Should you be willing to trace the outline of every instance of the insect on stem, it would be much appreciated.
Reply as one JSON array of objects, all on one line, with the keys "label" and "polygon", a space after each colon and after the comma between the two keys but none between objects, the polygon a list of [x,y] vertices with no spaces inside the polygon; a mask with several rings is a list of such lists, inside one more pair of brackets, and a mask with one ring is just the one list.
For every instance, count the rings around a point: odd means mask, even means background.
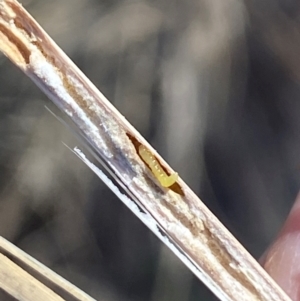
[{"label": "insect on stem", "polygon": [[174,173],[170,175],[167,175],[167,174],[162,167],[156,158],[152,154],[144,145],[140,145],[138,151],[140,156],[143,160],[149,167],[156,178],[162,186],[167,188],[175,184],[178,179],[178,173]]}]

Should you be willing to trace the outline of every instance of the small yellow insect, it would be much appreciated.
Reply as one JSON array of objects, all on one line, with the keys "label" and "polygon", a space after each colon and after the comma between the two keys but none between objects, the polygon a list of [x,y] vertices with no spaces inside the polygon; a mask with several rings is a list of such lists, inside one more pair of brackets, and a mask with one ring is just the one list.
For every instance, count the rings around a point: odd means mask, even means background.
[{"label": "small yellow insect", "polygon": [[167,175],[167,174],[161,166],[157,159],[152,154],[144,145],[140,145],[138,149],[138,152],[140,156],[143,160],[150,168],[152,172],[157,179],[163,187],[169,187],[176,183],[178,179],[178,173],[174,173],[170,175]]}]

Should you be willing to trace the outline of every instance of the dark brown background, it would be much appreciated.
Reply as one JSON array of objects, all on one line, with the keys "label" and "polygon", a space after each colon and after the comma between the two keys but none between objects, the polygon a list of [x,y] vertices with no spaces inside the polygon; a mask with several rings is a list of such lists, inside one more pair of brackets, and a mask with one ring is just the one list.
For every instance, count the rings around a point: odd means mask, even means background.
[{"label": "dark brown background", "polygon": [[[211,209],[229,228],[255,257],[259,257],[275,236],[286,216],[298,191],[300,176],[300,17],[298,0],[183,0],[179,1],[105,0],[27,0],[22,3],[62,48],[126,117],[154,146]],[[20,72],[5,57],[0,56],[0,234],[99,300],[112,301],[122,300],[171,301],[217,300],[207,290],[129,211],[61,142],[71,146],[80,144],[75,136],[45,109],[45,105],[51,107],[50,101]]]}]

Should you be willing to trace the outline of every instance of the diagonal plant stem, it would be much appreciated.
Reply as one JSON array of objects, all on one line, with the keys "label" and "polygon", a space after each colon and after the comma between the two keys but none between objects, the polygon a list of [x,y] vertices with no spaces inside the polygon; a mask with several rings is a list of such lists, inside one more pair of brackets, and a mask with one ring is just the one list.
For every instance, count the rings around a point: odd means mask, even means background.
[{"label": "diagonal plant stem", "polygon": [[[184,262],[214,293],[220,300],[249,301],[257,300],[266,301],[286,301],[290,300],[259,265],[207,208],[183,181],[179,178],[175,184],[167,189],[163,187],[139,155],[139,146],[143,144],[167,175],[175,173],[147,142],[125,119],[84,75],[43,30],[18,2],[13,0],[0,0],[0,50],[44,91],[47,96],[70,118],[94,151],[101,159],[127,192],[147,214],[154,223],[147,223],[147,217],[144,221]],[[157,231],[157,227],[164,230],[167,240],[162,233]],[[126,199],[125,195],[117,191],[120,198]],[[107,184],[111,185],[110,181],[103,179]],[[76,152],[85,161],[84,157],[77,151]]]}]

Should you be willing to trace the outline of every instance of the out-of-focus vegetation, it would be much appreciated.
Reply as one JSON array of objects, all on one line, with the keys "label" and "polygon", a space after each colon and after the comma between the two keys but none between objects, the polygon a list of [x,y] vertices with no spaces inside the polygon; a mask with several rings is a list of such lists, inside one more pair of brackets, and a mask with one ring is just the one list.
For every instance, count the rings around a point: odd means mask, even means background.
[{"label": "out-of-focus vegetation", "polygon": [[[240,240],[254,256],[258,257],[273,239],[285,218],[298,191],[300,176],[300,4],[294,0],[244,0],[190,0],[186,1],[98,0],[26,0],[23,4],[62,48],[125,116],[154,146],[220,219]],[[0,56],[0,167],[1,171],[0,192],[0,234],[98,299],[108,301],[217,300],[207,290],[129,211],[61,142],[72,145],[79,144],[73,134],[55,119],[43,106],[52,106],[35,86],[5,58]]]}]

